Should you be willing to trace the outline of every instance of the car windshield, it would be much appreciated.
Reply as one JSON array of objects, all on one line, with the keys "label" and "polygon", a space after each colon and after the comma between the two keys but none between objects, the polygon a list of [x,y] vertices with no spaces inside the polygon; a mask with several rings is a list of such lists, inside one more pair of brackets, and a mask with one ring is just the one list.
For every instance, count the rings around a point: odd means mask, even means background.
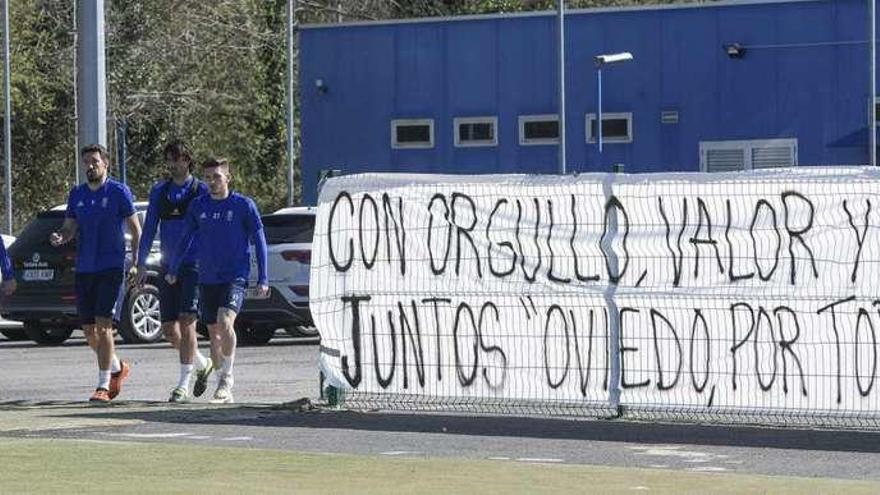
[{"label": "car windshield", "polygon": [[315,219],[315,215],[276,214],[262,217],[266,238],[268,244],[295,243],[312,243]]},{"label": "car windshield", "polygon": [[10,249],[10,251],[16,251],[29,252],[36,248],[50,246],[49,241],[49,237],[51,233],[56,231],[60,228],[64,221],[65,211],[47,211],[40,214],[26,226]]}]

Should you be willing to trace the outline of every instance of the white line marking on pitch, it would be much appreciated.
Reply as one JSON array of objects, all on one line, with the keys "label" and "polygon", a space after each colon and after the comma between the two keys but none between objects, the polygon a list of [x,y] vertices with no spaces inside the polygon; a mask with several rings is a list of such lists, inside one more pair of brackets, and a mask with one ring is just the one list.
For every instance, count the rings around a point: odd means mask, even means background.
[{"label": "white line marking on pitch", "polygon": [[190,437],[192,434],[184,432],[182,433],[103,433],[104,435],[111,436],[116,436],[132,438],[152,439],[153,438],[169,438]]},{"label": "white line marking on pitch", "polygon": [[553,458],[517,458],[516,460],[520,462],[546,463],[561,463],[565,461],[563,459]]},{"label": "white line marking on pitch", "polygon": [[510,457],[496,456],[491,456],[486,458],[489,460],[508,461],[512,459]]},{"label": "white line marking on pitch", "polygon": [[631,450],[637,450],[636,455],[659,456],[689,458],[702,458],[715,457],[710,454],[702,452],[682,450],[680,446],[670,447],[661,446],[659,447],[630,447]]},{"label": "white line marking on pitch", "polygon": [[728,470],[722,467],[712,466],[699,466],[701,467],[690,468],[686,471],[703,472],[723,472]]},{"label": "white line marking on pitch", "polygon": [[192,435],[185,437],[186,439],[193,440],[207,440],[212,438],[211,436],[197,435]]},{"label": "white line marking on pitch", "polygon": [[382,452],[381,455],[393,456],[408,455],[415,455],[420,454],[419,452],[411,451],[388,451],[386,452]]},{"label": "white line marking on pitch", "polygon": [[249,441],[253,440],[253,437],[245,436],[241,436],[239,437],[231,437],[223,438],[220,440],[227,441]]}]

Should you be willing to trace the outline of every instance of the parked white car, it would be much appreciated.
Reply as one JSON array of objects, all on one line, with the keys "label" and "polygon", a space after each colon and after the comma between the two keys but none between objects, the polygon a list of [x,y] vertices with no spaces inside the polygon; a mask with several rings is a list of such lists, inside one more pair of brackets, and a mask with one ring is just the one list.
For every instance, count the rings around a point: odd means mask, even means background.
[{"label": "parked white car", "polygon": [[315,207],[287,207],[262,217],[268,248],[268,273],[270,290],[267,296],[258,299],[255,289],[257,277],[256,259],[252,254],[249,287],[245,302],[236,322],[239,339],[246,343],[264,343],[271,339],[277,329],[282,328],[293,337],[317,337],[309,307],[309,276],[311,256],[311,247],[317,210]]}]

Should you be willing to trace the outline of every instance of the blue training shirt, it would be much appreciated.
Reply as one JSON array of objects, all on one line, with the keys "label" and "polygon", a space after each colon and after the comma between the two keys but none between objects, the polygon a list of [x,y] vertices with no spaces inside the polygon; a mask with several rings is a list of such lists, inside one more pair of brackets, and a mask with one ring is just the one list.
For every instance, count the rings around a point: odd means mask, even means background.
[{"label": "blue training shirt", "polygon": [[258,270],[258,284],[267,286],[267,247],[260,215],[253,201],[249,198],[231,191],[229,196],[222,200],[214,200],[208,193],[192,201],[186,214],[184,227],[170,263],[170,273],[176,276],[192,239],[197,232],[200,237],[200,242],[197,259],[199,264],[199,283],[204,284],[229,283],[237,279],[248,280],[250,265],[250,244],[255,245]]},{"label": "blue training shirt", "polygon": [[[167,268],[186,224],[183,218],[164,220],[160,219],[160,210],[161,196],[165,191],[171,203],[176,205],[181,203],[187,195],[195,178],[190,176],[181,187],[172,181],[163,180],[154,185],[150,192],[149,202],[140,243],[138,260],[139,266],[144,266],[149,255],[157,228],[159,232],[161,256],[161,265]],[[195,264],[199,241],[198,234],[196,234],[181,261],[182,264]],[[197,191],[198,196],[208,193],[208,186],[200,181]]]},{"label": "blue training shirt", "polygon": [[75,219],[78,225],[76,270],[80,273],[91,273],[114,269],[123,270],[125,261],[124,220],[135,213],[132,194],[128,186],[109,178],[95,191],[91,190],[86,182],[73,188],[69,195],[66,213],[66,217]]},{"label": "blue training shirt", "polygon": [[2,275],[4,281],[14,279],[14,272],[11,260],[7,252],[6,248],[5,243],[1,237],[0,240],[0,272]]}]

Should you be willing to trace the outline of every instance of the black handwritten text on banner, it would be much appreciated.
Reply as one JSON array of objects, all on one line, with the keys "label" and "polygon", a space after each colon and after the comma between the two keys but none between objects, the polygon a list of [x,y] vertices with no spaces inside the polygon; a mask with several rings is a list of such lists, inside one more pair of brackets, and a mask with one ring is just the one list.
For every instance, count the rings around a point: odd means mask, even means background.
[{"label": "black handwritten text on banner", "polygon": [[585,175],[575,177],[370,175],[335,178],[322,191],[313,253],[311,307],[323,340],[322,366],[333,384],[360,391],[434,397],[570,403],[605,401],[618,390],[620,403],[634,406],[809,411],[880,412],[877,343],[880,321],[880,201],[876,171],[848,168],[779,171],[753,174]]}]

